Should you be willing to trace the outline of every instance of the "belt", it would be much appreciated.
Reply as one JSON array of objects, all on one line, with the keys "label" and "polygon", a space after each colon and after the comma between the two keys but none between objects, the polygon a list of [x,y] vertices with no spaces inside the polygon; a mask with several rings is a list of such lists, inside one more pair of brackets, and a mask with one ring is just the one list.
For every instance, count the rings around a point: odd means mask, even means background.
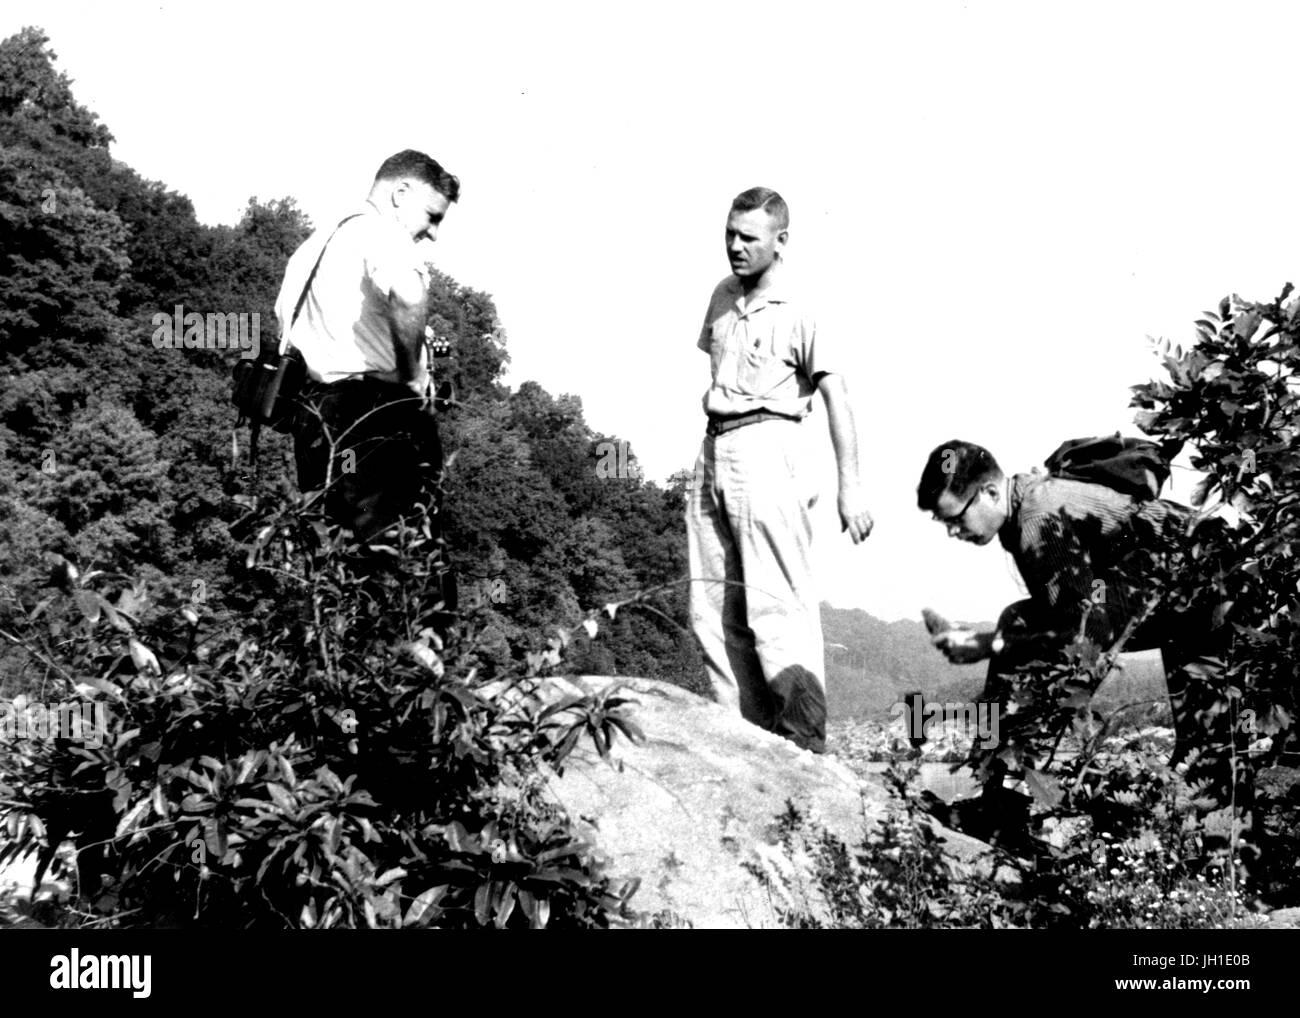
[{"label": "belt", "polygon": [[393,382],[368,374],[347,376],[332,382],[322,382],[308,377],[304,383],[303,390],[318,394],[338,392],[345,388],[364,387],[374,389],[404,389],[414,398],[420,398],[402,382]]},{"label": "belt", "polygon": [[777,420],[795,423],[799,423],[801,419],[770,411],[760,410],[729,417],[710,416],[706,429],[706,435],[710,437],[716,437],[741,427],[751,424],[769,420]]},{"label": "belt", "polygon": [[404,384],[399,382],[391,382],[374,374],[368,373],[346,375],[348,376],[329,382],[319,381],[308,376],[307,381],[317,386],[325,388],[363,383],[390,385],[399,385]]}]

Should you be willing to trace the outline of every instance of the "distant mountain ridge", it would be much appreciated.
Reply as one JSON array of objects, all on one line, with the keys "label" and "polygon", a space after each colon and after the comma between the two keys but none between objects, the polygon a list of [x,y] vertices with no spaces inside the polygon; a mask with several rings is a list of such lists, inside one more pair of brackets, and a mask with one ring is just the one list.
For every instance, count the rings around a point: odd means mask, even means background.
[{"label": "distant mountain ridge", "polygon": [[860,609],[842,609],[823,603],[820,608],[826,653],[828,708],[832,719],[851,717],[857,719],[888,717],[890,708],[909,692],[920,690],[929,699],[949,699],[948,693],[959,694],[958,699],[969,699],[982,689],[985,668],[981,665],[961,666],[950,664],[932,645],[930,635],[919,618],[885,622]]},{"label": "distant mountain ridge", "polygon": [[[843,609],[822,603],[821,616],[825,648],[828,706],[830,721],[888,719],[892,707],[911,691],[921,691],[927,700],[964,701],[976,698],[983,688],[986,664],[952,665],[933,647],[929,633],[919,618],[885,622],[860,609]],[[1115,703],[1147,698],[1162,699],[1165,695],[1162,664],[1157,654],[1123,656],[1124,672],[1107,680],[1099,694],[1100,701]],[[993,622],[972,623],[978,629],[993,629]]]}]

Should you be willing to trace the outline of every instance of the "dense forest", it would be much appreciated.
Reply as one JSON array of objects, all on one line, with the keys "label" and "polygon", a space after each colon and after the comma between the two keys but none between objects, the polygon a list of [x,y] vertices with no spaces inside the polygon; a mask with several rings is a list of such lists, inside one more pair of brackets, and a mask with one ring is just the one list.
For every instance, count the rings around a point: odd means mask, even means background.
[{"label": "dense forest", "polygon": [[[290,439],[266,431],[259,470],[249,466],[247,429],[236,429],[230,378],[240,350],[157,348],[153,318],[179,306],[198,314],[259,315],[261,344],[275,341],[273,305],[287,258],[314,226],[290,198],[250,202],[235,227],[200,225],[189,200],[112,158],[110,129],[77,101],[42,32],[30,28],[0,43],[0,461],[0,552],[11,597],[32,594],[48,579],[50,552],[81,568],[140,577],[157,600],[199,604],[214,618],[255,609],[256,593],[236,567],[243,554],[237,522],[255,498],[294,493]],[[457,394],[442,422],[444,444],[453,453],[445,483],[448,542],[466,607],[479,613],[486,638],[503,655],[523,653],[542,626],[575,624],[586,609],[685,577],[683,474],[666,490],[640,479],[634,456],[617,436],[597,434],[585,422],[578,397],[553,396],[531,381],[512,391],[499,381],[510,356],[491,297],[437,274],[431,285],[431,325],[453,343],[447,368]],[[657,676],[688,685],[699,682],[698,656],[684,627],[686,588],[666,588],[651,611],[620,613],[599,644],[579,639],[569,659],[582,672]]]},{"label": "dense forest", "polygon": [[[432,273],[428,324],[451,348],[437,370],[451,388],[442,417],[445,548],[421,520],[399,528],[385,569],[296,488],[290,438],[264,430],[257,460],[231,401],[233,372],[242,354],[276,341],[273,306],[288,257],[314,228],[292,198],[250,201],[235,227],[200,225],[189,200],[112,158],[110,129],[77,101],[44,32],[30,27],[0,43],[0,637],[0,691],[13,724],[49,725],[45,703],[94,704],[98,726],[48,740],[0,739],[0,862],[37,855],[37,882],[67,841],[76,843],[76,901],[106,922],[172,926],[608,926],[635,888],[617,887],[538,776],[559,767],[584,733],[604,756],[614,737],[639,737],[614,691],[548,704],[537,682],[549,670],[651,677],[699,688],[703,671],[686,624],[685,474],[664,488],[644,482],[628,443],[588,427],[578,398],[502,382],[508,343],[490,296]],[[441,570],[448,554],[460,589],[458,616],[445,618]],[[46,917],[76,926],[91,912]]]}]

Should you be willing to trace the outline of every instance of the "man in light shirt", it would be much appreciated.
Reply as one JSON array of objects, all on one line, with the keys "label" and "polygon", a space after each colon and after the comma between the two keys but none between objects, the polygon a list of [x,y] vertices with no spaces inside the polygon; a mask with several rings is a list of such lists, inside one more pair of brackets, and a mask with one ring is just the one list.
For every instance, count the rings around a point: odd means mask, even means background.
[{"label": "man in light shirt", "polygon": [[295,454],[301,491],[326,489],[326,516],[367,541],[421,505],[436,512],[436,490],[443,459],[432,402],[430,368],[425,339],[429,271],[426,256],[451,203],[459,198],[459,181],[426,154],[408,149],[387,159],[378,170],[366,204],[340,223],[315,232],[290,258],[276,307],[277,318],[306,363],[309,378],[302,395],[305,408],[295,425]]},{"label": "man in light shirt", "polygon": [[818,754],[825,751],[826,713],[823,641],[811,560],[812,510],[818,496],[808,462],[808,428],[802,424],[819,389],[825,399],[839,479],[838,506],[842,526],[858,544],[874,527],[860,484],[856,429],[842,370],[842,336],[823,335],[815,309],[785,274],[782,255],[788,236],[789,210],[779,193],[756,187],[735,197],[726,226],[726,248],[732,274],[715,287],[697,345],[711,356],[711,384],[703,399],[708,422],[686,507],[691,574],[691,619],[717,700],[750,721]]}]

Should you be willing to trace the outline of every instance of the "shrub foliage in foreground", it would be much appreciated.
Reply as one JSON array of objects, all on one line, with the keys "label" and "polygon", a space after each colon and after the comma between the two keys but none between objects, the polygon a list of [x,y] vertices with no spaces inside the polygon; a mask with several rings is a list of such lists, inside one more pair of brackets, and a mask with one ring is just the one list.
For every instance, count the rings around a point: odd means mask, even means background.
[{"label": "shrub foliage in foreground", "polygon": [[26,655],[29,688],[39,674],[41,701],[88,699],[106,708],[107,732],[98,739],[18,739],[0,746],[0,861],[38,851],[47,860],[67,836],[78,844],[77,906],[88,922],[229,927],[601,927],[623,912],[632,888],[612,889],[593,850],[543,790],[545,768],[559,768],[584,730],[605,750],[617,729],[633,739],[640,733],[620,715],[618,695],[545,701],[539,676],[560,658],[564,634],[525,663],[489,675],[480,666],[465,622],[441,639],[436,631],[441,548],[428,534],[406,529],[389,549],[347,546],[308,510],[273,517],[258,516],[248,582],[269,582],[272,608],[261,618],[210,620],[188,606],[165,610],[124,577],[86,574],[61,562],[54,571],[62,589],[32,606],[6,595],[4,635]]},{"label": "shrub foliage in foreground", "polygon": [[1168,382],[1155,381],[1133,388],[1138,424],[1146,433],[1173,446],[1190,445],[1192,467],[1205,475],[1191,501],[1205,514],[1228,505],[1235,517],[1229,525],[1207,531],[1189,568],[1179,570],[1172,594],[1189,602],[1198,596],[1212,603],[1215,618],[1231,635],[1225,682],[1209,692],[1204,726],[1213,728],[1216,714],[1230,715],[1239,729],[1268,741],[1262,764],[1296,763],[1300,756],[1296,720],[1300,705],[1295,663],[1300,652],[1300,394],[1300,302],[1289,283],[1273,302],[1249,302],[1233,294],[1196,322],[1197,342],[1187,350],[1164,343]]},{"label": "shrub foliage in foreground", "polygon": [[1148,810],[1143,821],[1121,835],[1100,835],[1088,823],[1062,830],[1059,844],[1033,860],[993,850],[981,866],[953,858],[914,789],[920,764],[894,764],[885,775],[892,795],[885,819],[865,831],[858,845],[849,846],[791,805],[775,820],[779,853],[747,868],[768,891],[780,922],[792,928],[1134,928],[1155,929],[1248,926],[1258,921],[1243,913],[1225,854],[1207,847],[1207,834],[1179,777],[1146,752],[1128,747],[1116,753],[1114,764],[1129,776],[1142,769],[1146,802],[1114,790],[1117,801]]}]

